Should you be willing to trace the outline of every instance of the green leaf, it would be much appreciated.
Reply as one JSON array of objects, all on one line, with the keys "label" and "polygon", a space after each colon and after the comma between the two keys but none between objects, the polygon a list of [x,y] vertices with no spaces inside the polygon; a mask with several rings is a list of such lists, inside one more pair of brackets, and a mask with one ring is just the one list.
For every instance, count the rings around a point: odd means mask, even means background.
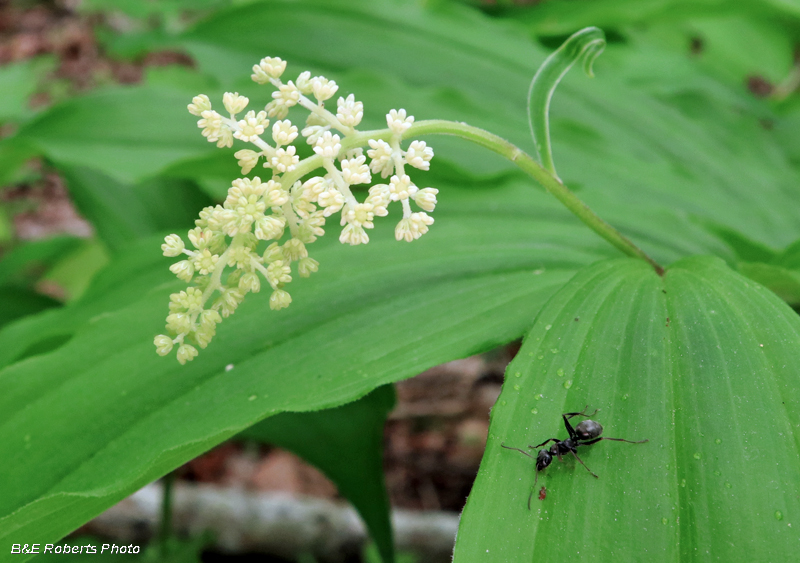
[{"label": "green leaf", "polygon": [[371,244],[351,249],[327,238],[316,242],[313,255],[322,265],[314,280],[300,280],[292,290],[293,304],[284,314],[270,312],[268,291],[250,296],[222,326],[200,360],[186,366],[154,354],[153,337],[163,329],[169,294],[185,287],[166,270],[171,260],[158,256],[159,239],[147,239],[120,256],[74,305],[10,324],[0,332],[0,407],[0,459],[15,459],[14,464],[0,464],[0,543],[23,535],[33,541],[54,541],[133,491],[264,418],[285,411],[310,411],[342,405],[381,385],[409,377],[433,365],[497,346],[521,335],[542,303],[580,267],[610,252],[587,233],[575,234],[569,223],[541,216],[534,222],[529,214],[505,215],[500,227],[492,212],[484,210],[464,228],[459,221],[444,221],[413,246],[395,242],[389,223],[377,224]]},{"label": "green leaf", "polygon": [[[800,344],[800,318],[768,290],[733,272],[717,259],[693,258],[672,265],[662,280],[643,264],[630,260],[602,261],[580,272],[543,309],[506,374],[506,383],[492,415],[489,441],[479,474],[461,520],[454,562],[485,560],[487,552],[497,561],[648,560],[788,561],[795,557],[797,537],[791,526],[800,513],[800,450],[796,437],[796,422],[800,414],[800,368],[796,360]],[[500,444],[524,448],[550,437],[567,438],[560,413],[581,410],[586,405],[601,409],[593,418],[604,426],[604,435],[632,440],[649,439],[647,444],[604,442],[578,449],[581,459],[600,479],[595,479],[569,455],[562,464],[556,460],[539,475],[538,486],[546,486],[546,500],[533,499],[530,512],[526,505],[535,474],[535,462]]]},{"label": "green leaf", "polygon": [[772,291],[791,306],[796,306],[800,305],[800,271],[795,271],[779,266],[771,264],[745,262],[739,264],[739,270],[742,274],[766,287]]},{"label": "green leaf", "polygon": [[161,88],[124,88],[113,88],[70,100],[53,107],[22,127],[17,134],[17,141],[28,143],[42,151],[55,163],[96,169],[121,183],[133,183],[154,174],[180,159],[191,157],[208,150],[208,143],[198,134],[194,118],[185,109],[190,100],[183,92]]},{"label": "green leaf", "polygon": [[38,57],[27,61],[14,63],[0,68],[0,99],[4,100],[0,108],[0,122],[19,121],[26,119],[34,112],[28,107],[29,98],[37,89],[42,78],[53,70],[56,61],[51,57]]},{"label": "green leaf", "polygon": [[21,285],[27,285],[38,279],[48,269],[61,258],[81,245],[82,241],[74,237],[59,236],[47,239],[27,242],[16,247],[4,254],[0,263],[0,285],[12,284]]},{"label": "green leaf", "polygon": [[395,400],[394,389],[391,385],[380,387],[359,400],[337,408],[305,413],[284,413],[269,418],[245,430],[239,437],[252,439],[288,449],[323,471],[336,485],[340,493],[354,505],[364,519],[385,563],[394,562],[394,551],[390,515],[390,504],[383,477],[383,429],[388,412],[393,408]]},{"label": "green leaf", "polygon": [[61,305],[59,301],[47,296],[29,289],[17,287],[0,286],[0,327],[5,325],[14,320],[28,315],[32,315],[44,310]]},{"label": "green leaf", "polygon": [[200,193],[193,183],[178,179],[154,179],[135,185],[124,184],[91,168],[62,165],[61,170],[71,194],[82,215],[91,221],[101,239],[113,250],[119,250],[135,241],[166,229],[187,230],[192,227],[199,209],[212,204],[211,200]]}]

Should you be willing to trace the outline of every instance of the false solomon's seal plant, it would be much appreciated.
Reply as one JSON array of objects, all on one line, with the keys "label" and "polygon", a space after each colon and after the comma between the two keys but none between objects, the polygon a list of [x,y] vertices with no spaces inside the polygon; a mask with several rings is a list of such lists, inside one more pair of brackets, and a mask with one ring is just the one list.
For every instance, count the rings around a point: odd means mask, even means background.
[{"label": "false solomon's seal plant", "polygon": [[[235,153],[243,178],[234,179],[223,204],[203,209],[187,236],[191,249],[178,234],[169,234],[161,248],[166,257],[185,257],[169,268],[180,279],[192,285],[185,290],[171,295],[166,327],[168,333],[155,336],[156,353],[167,356],[177,345],[177,360],[182,364],[192,360],[214,337],[217,324],[234,312],[249,292],[259,292],[265,280],[271,289],[270,306],[274,311],[288,307],[292,299],[286,288],[294,273],[307,278],[321,266],[309,254],[306,246],[325,234],[326,220],[334,214],[340,215],[340,242],[349,245],[368,244],[374,218],[388,215],[389,204],[399,201],[404,214],[395,229],[396,240],[411,242],[426,233],[435,220],[430,215],[437,203],[435,187],[418,188],[407,173],[409,167],[428,171],[434,152],[424,141],[410,139],[427,134],[451,134],[476,143],[508,158],[540,183],[591,228],[624,253],[648,261],[660,275],[664,270],[630,241],[596,215],[561,182],[556,173],[551,150],[548,121],[549,103],[557,84],[576,61],[583,59],[585,73],[592,76],[592,63],[605,47],[604,33],[598,28],[587,28],[573,35],[544,62],[532,81],[529,93],[529,120],[538,160],[489,132],[462,123],[440,120],[417,121],[403,109],[392,109],[386,115],[387,129],[358,131],[365,107],[353,94],[337,97],[335,113],[326,107],[340,90],[335,81],[304,71],[294,80],[283,81],[287,63],[278,57],[266,57],[253,67],[252,79],[259,84],[273,86],[272,100],[261,110],[247,110],[251,100],[236,93],[226,93],[222,100],[227,116],[217,112],[207,96],[198,94],[187,108],[198,120],[203,136],[220,147],[231,147],[236,140],[254,145],[257,150],[242,149]],[[287,118],[291,107],[299,106],[310,112],[301,130]],[[295,142],[306,142],[316,154],[300,161]],[[364,201],[357,200],[351,186],[372,184]],[[260,164],[266,173],[246,178]],[[373,175],[379,175],[384,183],[374,183]]]}]

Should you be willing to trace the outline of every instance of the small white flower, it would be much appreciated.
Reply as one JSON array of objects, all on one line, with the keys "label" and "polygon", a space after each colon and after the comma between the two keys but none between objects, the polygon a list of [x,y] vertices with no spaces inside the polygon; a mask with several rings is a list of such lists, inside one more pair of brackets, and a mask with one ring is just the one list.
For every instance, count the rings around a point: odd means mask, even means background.
[{"label": "small white flower", "polygon": [[374,174],[380,173],[383,178],[390,176],[394,171],[394,162],[392,158],[392,150],[390,145],[384,141],[379,139],[378,140],[370,139],[368,142],[371,148],[367,151],[367,155],[371,158],[370,168]]},{"label": "small white flower", "polygon": [[258,65],[253,65],[253,73],[251,76],[252,80],[260,84],[264,84],[270,81],[270,78],[277,79],[282,75],[286,67],[286,62],[277,57],[266,57],[261,60]]},{"label": "small white flower", "polygon": [[345,202],[344,196],[334,187],[332,187],[322,192],[318,197],[318,202],[320,206],[324,208],[323,213],[324,217],[328,217],[340,210]]},{"label": "small white flower", "polygon": [[369,167],[365,164],[366,156],[362,155],[357,157],[349,159],[345,159],[341,161],[342,176],[347,183],[351,185],[369,183],[371,180],[371,176],[369,171]]},{"label": "small white flower", "polygon": [[234,153],[234,157],[238,159],[238,164],[241,168],[242,174],[248,174],[256,165],[260,156],[260,153],[247,149],[243,149]]},{"label": "small white flower", "polygon": [[423,141],[415,140],[410,145],[404,156],[409,165],[422,170],[429,170],[430,166],[430,162],[434,155],[433,150]]},{"label": "small white flower", "polygon": [[302,135],[307,138],[306,140],[309,145],[315,145],[325,132],[330,130],[330,126],[326,126],[312,125],[304,128],[301,132]]},{"label": "small white flower", "polygon": [[197,123],[198,127],[203,129],[202,131],[202,135],[207,138],[209,142],[214,142],[219,139],[223,125],[221,116],[215,110],[206,110],[201,113],[201,118]]},{"label": "small white flower", "polygon": [[419,238],[424,234],[428,232],[428,226],[433,224],[434,220],[425,213],[421,212],[417,213],[413,213],[407,218],[402,219],[398,224],[395,231],[396,240],[405,240],[408,242]]},{"label": "small white flower", "polygon": [[310,71],[303,71],[298,77],[296,81],[296,85],[302,94],[307,95],[312,93],[313,87],[311,80],[311,76]]},{"label": "small white flower", "polygon": [[290,238],[283,246],[283,253],[286,258],[291,261],[297,261],[308,256],[307,250],[303,242],[296,238]]},{"label": "small white flower", "polygon": [[390,199],[393,201],[401,201],[407,199],[418,191],[418,189],[411,181],[410,177],[405,174],[401,176],[394,175],[390,180],[389,188],[390,194]]},{"label": "small white flower", "polygon": [[289,264],[285,264],[283,260],[277,260],[268,264],[266,277],[273,289],[277,289],[280,284],[290,283],[292,279],[290,273],[290,268]]},{"label": "small white flower", "polygon": [[185,247],[184,243],[180,237],[176,234],[172,234],[165,237],[165,243],[160,246],[165,257],[174,257],[180,255],[183,251]]},{"label": "small white flower", "polygon": [[259,139],[259,135],[264,133],[265,127],[269,125],[269,121],[267,119],[267,115],[265,111],[261,111],[257,114],[251,110],[245,116],[245,118],[237,122],[239,129],[234,133],[234,137],[246,142],[253,142]]},{"label": "small white flower", "polygon": [[406,109],[397,110],[393,109],[386,116],[388,128],[396,135],[401,135],[410,128],[414,121],[414,116],[406,116]]},{"label": "small white flower", "polygon": [[377,216],[384,216],[388,215],[387,207],[391,199],[390,187],[386,184],[377,184],[369,188],[369,195],[365,201],[365,203],[370,203],[373,207],[372,212]]},{"label": "small white flower", "polygon": [[172,349],[174,344],[173,339],[165,335],[159,335],[154,338],[154,343],[157,349],[157,353],[161,356],[165,356],[170,353]]},{"label": "small white flower", "polygon": [[202,275],[206,275],[214,270],[219,259],[218,255],[213,254],[206,248],[194,255],[192,260],[195,270]]},{"label": "small white flower", "polygon": [[417,205],[425,211],[432,212],[437,204],[436,194],[438,193],[438,189],[428,187],[418,191],[412,196]]},{"label": "small white flower", "polygon": [[349,94],[347,98],[339,97],[337,103],[337,117],[342,124],[347,126],[354,127],[358,125],[361,121],[363,116],[363,103],[359,101],[355,101],[353,94]]},{"label": "small white flower", "polygon": [[287,145],[293,142],[298,137],[298,130],[289,120],[279,120],[273,125],[272,132],[272,137],[276,144],[276,146]]},{"label": "small white flower", "polygon": [[265,109],[270,117],[276,117],[283,120],[288,114],[289,108],[297,104],[300,98],[300,92],[291,80],[288,83],[280,85],[278,90],[272,93],[273,101],[268,104]]},{"label": "small white flower", "polygon": [[302,193],[301,197],[305,200],[311,202],[317,202],[319,196],[329,185],[329,181],[326,181],[323,177],[315,176],[306,181],[302,186]]},{"label": "small white flower", "polygon": [[193,98],[192,103],[187,106],[188,109],[191,114],[197,116],[201,116],[202,112],[207,111],[211,109],[211,103],[209,99],[206,95],[202,94]]},{"label": "small white flower", "polygon": [[281,173],[293,171],[299,162],[299,156],[295,155],[296,149],[294,146],[290,146],[286,149],[280,148],[276,150],[275,155],[270,160],[270,167],[274,170]]},{"label": "small white flower", "polygon": [[198,353],[197,349],[192,346],[188,344],[182,344],[178,349],[177,356],[177,360],[183,365],[188,361],[190,361],[199,354]]},{"label": "small white flower", "polygon": [[301,259],[298,264],[298,272],[301,277],[308,278],[310,274],[318,271],[319,265],[318,261],[308,257]]},{"label": "small white flower", "polygon": [[331,98],[338,90],[338,86],[335,81],[329,80],[322,76],[311,78],[312,91],[314,95],[319,102],[323,102]]},{"label": "small white flower", "polygon": [[256,293],[260,291],[261,286],[259,277],[254,273],[248,272],[243,274],[239,281],[238,287],[244,291]]},{"label": "small white flower", "polygon": [[269,215],[261,218],[255,223],[254,235],[260,240],[270,240],[279,239],[283,234],[285,226],[285,219],[281,217],[277,217],[273,215]]},{"label": "small white flower", "polygon": [[373,205],[369,203],[359,203],[354,206],[348,205],[346,209],[342,214],[342,218],[343,224],[347,223],[355,226],[359,226],[370,229],[374,227],[373,220]]},{"label": "small white flower", "polygon": [[181,280],[187,283],[191,281],[194,273],[195,269],[192,263],[188,260],[182,260],[171,265],[169,269],[174,274]]},{"label": "small white flower", "polygon": [[289,193],[283,188],[281,184],[273,180],[269,180],[265,186],[265,193],[264,198],[265,202],[268,207],[280,207],[289,201]]},{"label": "small white flower", "polygon": [[322,135],[316,142],[314,148],[314,152],[326,158],[335,158],[338,154],[341,148],[340,138],[337,134],[333,134],[329,131],[325,131]]},{"label": "small white flower", "polygon": [[285,308],[289,306],[292,300],[290,294],[285,291],[280,289],[276,289],[270,296],[270,308],[273,310],[279,310]]},{"label": "small white flower", "polygon": [[344,244],[349,244],[353,246],[361,244],[365,244],[369,242],[369,238],[363,227],[352,224],[347,224],[344,228],[339,238],[340,242]]},{"label": "small white flower", "polygon": [[223,97],[223,103],[226,109],[232,116],[243,111],[250,101],[246,96],[241,96],[237,93],[226,92]]}]

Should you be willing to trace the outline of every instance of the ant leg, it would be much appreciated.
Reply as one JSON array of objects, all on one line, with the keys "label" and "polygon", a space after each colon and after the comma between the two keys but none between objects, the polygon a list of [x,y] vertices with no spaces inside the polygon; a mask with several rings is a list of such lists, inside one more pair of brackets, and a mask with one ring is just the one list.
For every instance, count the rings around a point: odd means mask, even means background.
[{"label": "ant leg", "polygon": [[599,476],[593,473],[579,457],[574,451],[571,451],[572,454],[589,472],[591,474],[596,478],[599,478]]},{"label": "ant leg", "polygon": [[573,412],[561,414],[565,425],[565,427],[571,439],[574,441],[579,440],[576,432],[570,423],[569,419],[575,416],[582,416],[586,418],[593,416],[597,413],[599,409],[595,409],[594,413],[586,414],[586,410],[589,408],[587,404],[582,412]]},{"label": "ant leg", "polygon": [[512,447],[505,446],[504,443],[501,443],[501,447],[508,449],[517,451],[533,459],[535,459],[534,457],[527,452],[521,449]]},{"label": "ant leg", "polygon": [[528,448],[533,449],[537,449],[543,446],[552,441],[557,443],[561,441],[555,438],[551,438],[538,445],[535,446],[529,445]]},{"label": "ant leg", "polygon": [[596,409],[592,413],[588,414],[587,415],[585,411],[589,408],[587,404],[583,410],[584,411],[578,412],[565,413],[561,416],[564,416],[568,418],[571,418],[575,416],[582,416],[588,418],[594,416],[599,410],[600,409]]},{"label": "ant leg", "polygon": [[633,441],[625,439],[605,437],[601,437],[594,441],[582,444],[583,445],[588,445],[595,442],[595,441],[604,440],[609,440],[618,441],[637,444],[638,443],[644,443],[648,442],[648,439],[646,439],[638,441]]},{"label": "ant leg", "polygon": [[537,470],[536,472],[534,485],[529,496],[528,503],[528,509],[531,510],[531,500],[537,485],[538,481],[538,477],[539,471]]}]

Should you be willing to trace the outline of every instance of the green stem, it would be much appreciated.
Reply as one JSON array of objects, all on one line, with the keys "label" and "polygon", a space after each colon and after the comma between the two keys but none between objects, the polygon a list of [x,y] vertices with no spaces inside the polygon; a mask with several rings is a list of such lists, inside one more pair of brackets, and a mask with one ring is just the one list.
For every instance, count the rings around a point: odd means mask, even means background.
[{"label": "green stem", "polygon": [[158,545],[162,560],[168,556],[169,542],[171,535],[172,507],[173,493],[173,487],[175,479],[175,472],[170,472],[162,478],[163,484],[163,493],[161,511],[161,518],[158,539]]},{"label": "green stem", "polygon": [[629,256],[642,259],[651,265],[660,276],[664,274],[664,269],[631,241],[597,215],[558,179],[553,173],[549,172],[532,157],[508,141],[486,131],[463,123],[443,120],[428,120],[416,122],[404,135],[404,139],[427,134],[442,134],[456,136],[476,143],[508,159],[536,180],[584,223],[590,228],[618,249]]}]

